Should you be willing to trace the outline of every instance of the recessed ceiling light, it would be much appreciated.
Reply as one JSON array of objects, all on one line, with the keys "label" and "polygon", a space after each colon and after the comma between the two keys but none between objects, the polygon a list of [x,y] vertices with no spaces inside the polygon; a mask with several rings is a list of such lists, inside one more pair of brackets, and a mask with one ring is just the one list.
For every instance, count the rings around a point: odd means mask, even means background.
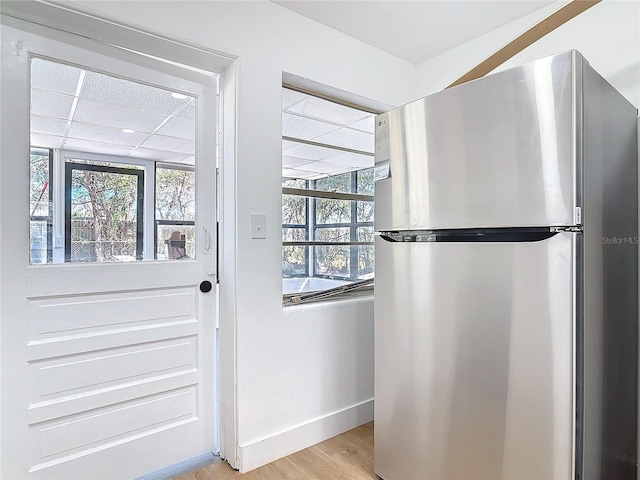
[{"label": "recessed ceiling light", "polygon": [[132,129],[122,129],[122,132],[129,134],[137,133],[136,132],[136,131]]},{"label": "recessed ceiling light", "polygon": [[187,95],[185,95],[178,93],[175,92],[171,93],[171,95],[173,98],[180,99],[186,99],[187,97]]}]

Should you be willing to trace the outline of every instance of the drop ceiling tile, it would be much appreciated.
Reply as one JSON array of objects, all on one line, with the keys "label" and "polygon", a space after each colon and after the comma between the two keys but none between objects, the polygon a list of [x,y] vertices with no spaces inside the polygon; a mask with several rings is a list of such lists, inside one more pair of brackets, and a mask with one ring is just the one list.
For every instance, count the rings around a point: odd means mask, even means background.
[{"label": "drop ceiling tile", "polygon": [[74,98],[73,96],[59,94],[31,89],[31,114],[64,119],[68,119],[70,113]]},{"label": "drop ceiling tile", "polygon": [[373,153],[375,143],[373,134],[347,128],[342,128],[342,129],[323,135],[313,138],[314,141],[349,148],[366,152]]},{"label": "drop ceiling tile", "polygon": [[67,120],[55,118],[32,115],[31,118],[31,131],[44,134],[53,135],[63,137],[66,129]]},{"label": "drop ceiling tile", "polygon": [[371,168],[374,166],[374,158],[375,157],[347,152],[342,152],[336,151],[336,155],[326,160],[327,162],[352,168],[357,170]]},{"label": "drop ceiling tile", "polygon": [[316,174],[314,175],[309,177],[308,179],[311,180],[316,180],[324,178],[327,178],[332,175],[326,174]]},{"label": "drop ceiling tile", "polygon": [[146,138],[149,134],[137,132],[130,134],[125,133],[120,129],[78,122],[73,122],[68,133],[68,137],[83,140],[88,140],[106,143],[112,143],[122,145],[127,145],[131,147],[135,147]]},{"label": "drop ceiling tile", "polygon": [[80,97],[85,99],[92,100],[114,105],[122,106],[143,111],[169,115],[173,113],[179,108],[189,102],[191,98],[178,99],[171,96],[171,92],[159,88],[138,83],[128,80],[114,77],[95,72],[87,72],[83,85]]},{"label": "drop ceiling tile", "polygon": [[100,142],[71,138],[67,138],[64,143],[63,148],[66,150],[71,150],[81,152],[106,154],[110,155],[125,156],[131,151],[131,147],[109,143]]},{"label": "drop ceiling tile", "polygon": [[282,135],[295,138],[310,140],[317,137],[340,129],[340,126],[335,125],[317,120],[310,119],[289,113],[283,112],[282,117]]},{"label": "drop ceiling tile", "polygon": [[291,148],[287,149],[286,153],[288,156],[292,156],[309,160],[314,161],[322,160],[328,158],[332,155],[332,151],[330,149],[311,145],[301,144],[297,144],[296,146]]},{"label": "drop ceiling tile", "polygon": [[52,92],[74,95],[76,90],[81,71],[79,68],[55,62],[53,62],[37,58],[33,58],[31,64],[31,87]]},{"label": "drop ceiling tile", "polygon": [[320,173],[335,174],[344,172],[349,170],[349,168],[342,165],[337,165],[331,164],[324,162],[312,162],[307,164],[303,167],[305,171]]},{"label": "drop ceiling tile", "polygon": [[306,164],[310,163],[310,161],[306,159],[302,159],[294,157],[287,156],[283,156],[282,159],[282,166],[288,168],[292,168],[299,167]]},{"label": "drop ceiling tile", "polygon": [[181,111],[176,114],[176,116],[182,118],[195,121],[196,116],[195,99],[188,99],[190,100],[188,104]]},{"label": "drop ceiling tile", "polygon": [[192,156],[187,154],[162,150],[157,150],[145,148],[138,148],[131,152],[129,156],[137,158],[166,162],[181,163],[187,163]]},{"label": "drop ceiling tile", "polygon": [[304,99],[286,108],[287,112],[297,113],[320,120],[336,123],[344,126],[364,118],[371,114],[359,110],[341,105],[316,97],[305,95]]},{"label": "drop ceiling tile", "polygon": [[300,143],[291,141],[285,140],[283,140],[282,143],[282,150],[284,151],[288,149],[289,148],[299,145],[299,144]]},{"label": "drop ceiling tile", "polygon": [[164,150],[174,152],[186,153],[192,155],[195,153],[195,141],[181,138],[158,135],[153,135],[145,140],[141,147],[156,150]]},{"label": "drop ceiling tile", "polygon": [[145,112],[88,100],[80,99],[73,120],[82,122],[113,127],[121,129],[128,128],[140,132],[152,133],[159,125],[166,120],[166,116],[160,114]]},{"label": "drop ceiling tile", "polygon": [[328,159],[333,157],[340,153],[340,151],[331,148],[305,144],[301,143],[297,143],[296,145],[286,150],[286,155],[315,161]]},{"label": "drop ceiling tile", "polygon": [[283,88],[282,91],[282,110],[287,108],[308,96],[298,91],[289,89]]},{"label": "drop ceiling tile", "polygon": [[172,117],[159,129],[157,133],[163,135],[188,139],[195,140],[195,121],[176,117]]},{"label": "drop ceiling tile", "polygon": [[44,134],[35,132],[31,132],[30,138],[30,142],[31,146],[37,147],[50,148],[56,149],[61,147],[63,137]]},{"label": "drop ceiling tile", "polygon": [[286,178],[301,179],[312,179],[318,177],[318,173],[314,172],[310,172],[296,169],[283,169],[282,176]]},{"label": "drop ceiling tile", "polygon": [[375,115],[370,116],[349,125],[347,125],[351,128],[374,134],[375,130]]}]

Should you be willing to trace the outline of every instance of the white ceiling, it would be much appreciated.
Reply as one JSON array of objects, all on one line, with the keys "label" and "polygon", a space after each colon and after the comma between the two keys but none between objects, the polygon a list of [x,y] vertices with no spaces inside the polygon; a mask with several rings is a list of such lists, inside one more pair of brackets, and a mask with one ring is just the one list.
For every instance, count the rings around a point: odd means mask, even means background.
[{"label": "white ceiling", "polygon": [[[31,67],[31,142],[32,146],[146,159],[167,162],[193,164],[195,149],[195,99],[180,94],[59,63],[34,58]],[[134,131],[126,134],[125,129]]]},{"label": "white ceiling", "polygon": [[392,55],[417,65],[444,52],[555,2],[548,0],[414,0],[306,0],[271,0],[282,6],[380,49]]}]

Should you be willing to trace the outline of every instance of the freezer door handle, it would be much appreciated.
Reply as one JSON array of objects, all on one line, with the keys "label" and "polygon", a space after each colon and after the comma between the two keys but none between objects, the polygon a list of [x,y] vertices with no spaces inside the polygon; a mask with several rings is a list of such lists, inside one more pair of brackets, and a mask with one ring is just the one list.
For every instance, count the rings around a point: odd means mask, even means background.
[{"label": "freezer door handle", "polygon": [[384,240],[388,242],[409,242],[413,243],[432,242],[449,242],[464,243],[479,242],[483,243],[492,242],[534,242],[546,240],[559,233],[559,230],[553,227],[524,227],[520,228],[465,229],[445,230],[398,231],[396,232],[381,232],[379,236]]}]

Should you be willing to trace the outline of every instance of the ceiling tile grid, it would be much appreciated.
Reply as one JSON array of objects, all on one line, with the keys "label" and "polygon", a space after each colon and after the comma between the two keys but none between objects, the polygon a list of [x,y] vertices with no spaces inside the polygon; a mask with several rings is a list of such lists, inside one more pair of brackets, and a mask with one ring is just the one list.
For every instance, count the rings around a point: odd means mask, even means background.
[{"label": "ceiling tile grid", "polygon": [[193,163],[195,150],[195,99],[181,94],[92,71],[85,71],[76,67],[34,57],[31,67],[31,145],[49,148],[62,148],[95,153],[133,157],[166,162]]},{"label": "ceiling tile grid", "polygon": [[[375,115],[310,95],[289,89],[282,88],[282,134],[284,138],[282,144],[282,174],[284,178],[315,179],[361,169],[373,167],[374,135],[374,119]],[[343,151],[344,148],[363,152],[359,153]]]},{"label": "ceiling tile grid", "polygon": [[139,132],[129,133],[124,133],[121,129],[99,125],[77,122],[71,122],[71,126],[67,134],[68,137],[81,140],[91,140],[104,143],[110,143],[127,146],[135,147],[148,136],[144,133]]}]

